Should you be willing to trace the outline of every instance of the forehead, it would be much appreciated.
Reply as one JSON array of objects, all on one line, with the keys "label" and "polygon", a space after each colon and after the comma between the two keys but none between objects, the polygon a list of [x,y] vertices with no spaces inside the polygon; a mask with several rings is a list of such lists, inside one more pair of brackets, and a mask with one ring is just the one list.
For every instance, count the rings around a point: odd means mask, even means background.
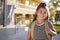
[{"label": "forehead", "polygon": [[47,9],[46,8],[42,8],[42,7],[37,10],[39,11],[47,11]]}]

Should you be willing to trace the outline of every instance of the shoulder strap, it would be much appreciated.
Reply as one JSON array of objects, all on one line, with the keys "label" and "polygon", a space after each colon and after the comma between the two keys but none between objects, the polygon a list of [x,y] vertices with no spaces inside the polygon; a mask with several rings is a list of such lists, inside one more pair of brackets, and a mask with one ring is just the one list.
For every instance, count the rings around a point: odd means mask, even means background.
[{"label": "shoulder strap", "polygon": [[[48,40],[52,40],[51,34],[50,36],[45,30],[47,36]],[[48,27],[49,27],[48,24],[47,20],[46,22],[45,20],[45,29]]]},{"label": "shoulder strap", "polygon": [[35,23],[35,21],[34,21],[31,26],[31,36],[33,40],[34,29]]},{"label": "shoulder strap", "polygon": [[45,28],[48,27],[48,23],[49,22],[45,21]]}]

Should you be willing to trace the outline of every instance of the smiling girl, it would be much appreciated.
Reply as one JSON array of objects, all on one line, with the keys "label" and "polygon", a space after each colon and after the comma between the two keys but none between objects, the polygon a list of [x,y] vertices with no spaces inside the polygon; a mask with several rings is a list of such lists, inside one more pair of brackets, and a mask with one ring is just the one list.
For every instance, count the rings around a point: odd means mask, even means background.
[{"label": "smiling girl", "polygon": [[[50,34],[51,36],[56,35],[56,32],[51,22],[49,21],[49,13],[47,7],[45,3],[40,3],[37,8],[36,11],[34,18],[31,24],[30,24],[30,27],[28,28],[28,40],[52,40],[52,38],[51,39],[48,38],[47,33]],[[46,24],[48,24],[46,25]],[[48,26],[47,26],[48,25]]]}]

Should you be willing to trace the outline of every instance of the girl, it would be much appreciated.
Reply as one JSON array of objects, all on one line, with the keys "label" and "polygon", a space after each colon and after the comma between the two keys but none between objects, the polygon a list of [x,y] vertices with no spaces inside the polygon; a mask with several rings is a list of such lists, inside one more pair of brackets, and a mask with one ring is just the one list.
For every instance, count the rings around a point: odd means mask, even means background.
[{"label": "girl", "polygon": [[53,26],[49,20],[48,21],[49,15],[49,13],[45,3],[40,3],[36,10],[36,12],[33,20],[32,23],[31,23],[29,28],[28,29],[28,40],[51,40],[53,39],[49,39],[47,33],[51,35],[51,36],[56,35],[56,32]]}]

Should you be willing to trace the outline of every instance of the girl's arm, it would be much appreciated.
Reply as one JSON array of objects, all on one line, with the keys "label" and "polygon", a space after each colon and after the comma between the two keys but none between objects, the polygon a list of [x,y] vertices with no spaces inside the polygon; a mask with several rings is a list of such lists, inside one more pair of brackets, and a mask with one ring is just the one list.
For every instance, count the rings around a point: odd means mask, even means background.
[{"label": "girl's arm", "polygon": [[27,40],[31,40],[31,28],[28,28],[28,33]]}]

